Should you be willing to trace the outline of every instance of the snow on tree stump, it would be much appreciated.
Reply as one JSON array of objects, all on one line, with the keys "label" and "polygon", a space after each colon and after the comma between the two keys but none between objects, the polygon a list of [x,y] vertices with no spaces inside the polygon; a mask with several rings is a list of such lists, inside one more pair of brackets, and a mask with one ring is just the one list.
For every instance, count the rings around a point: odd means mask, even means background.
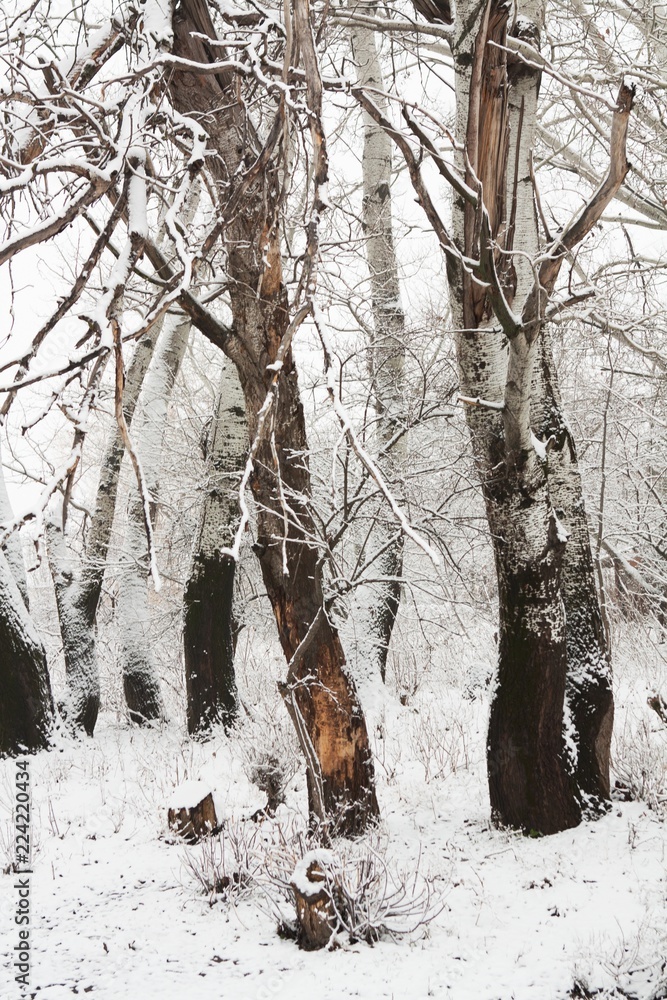
[{"label": "snow on tree stump", "polygon": [[208,786],[202,782],[192,781],[186,781],[176,788],[172,796],[171,804],[168,810],[168,822],[171,830],[189,843],[195,843],[204,837],[216,831],[219,827],[213,795]]},{"label": "snow on tree stump", "polygon": [[307,950],[320,949],[330,944],[332,936],[340,926],[340,920],[335,901],[336,889],[335,879],[332,872],[337,867],[335,857],[330,851],[319,849],[308,852],[297,864],[292,875],[291,886],[295,896],[297,923],[297,936],[300,946]]}]

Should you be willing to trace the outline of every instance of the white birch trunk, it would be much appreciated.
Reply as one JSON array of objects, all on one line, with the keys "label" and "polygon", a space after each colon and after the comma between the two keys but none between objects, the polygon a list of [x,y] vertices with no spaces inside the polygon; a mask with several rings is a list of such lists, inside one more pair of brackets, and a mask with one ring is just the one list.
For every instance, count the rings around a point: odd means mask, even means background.
[{"label": "white birch trunk", "polygon": [[[87,539],[87,548],[83,563],[69,547],[61,529],[62,517],[47,522],[47,551],[54,584],[66,669],[68,694],[59,708],[72,729],[83,728],[88,735],[93,735],[100,706],[100,683],[96,652],[95,623],[106,565],[108,547],[113,523],[124,444],[120,431],[116,425],[110,432],[102,459],[93,517]],[[129,426],[159,333],[159,327],[138,342],[130,364],[123,399],[123,407],[126,421]]]},{"label": "white birch trunk", "polygon": [[[8,564],[27,610],[29,607],[29,602],[25,564],[23,557],[22,546],[19,534],[16,530],[9,537],[2,547]],[[13,519],[13,513],[7,491],[2,463],[2,454],[0,449],[0,524],[11,523]]]},{"label": "white birch trunk", "polygon": [[[382,464],[400,478],[401,468],[407,456],[407,435],[405,431],[405,319],[402,305],[392,222],[391,179],[392,167],[392,142],[385,130],[363,111],[363,226],[372,297],[373,331],[370,354],[370,370],[376,414],[377,451]],[[368,651],[377,665],[384,681],[389,644],[400,602],[403,564],[403,537],[387,545],[392,529],[379,522],[374,532],[374,545],[381,553],[372,565],[371,574],[387,581],[361,588],[358,597],[362,603],[360,633],[367,636]],[[357,78],[360,85],[382,91],[384,86],[374,31],[354,25],[350,30],[353,54],[357,67]],[[386,100],[376,96],[376,100],[382,111],[386,112]],[[373,16],[376,8],[369,8],[368,13]]]},{"label": "white birch trunk", "polygon": [[235,559],[220,550],[232,548],[240,520],[239,487],[246,460],[248,437],[244,398],[237,372],[230,363],[222,371],[217,399],[207,442],[207,487],[194,546],[191,570],[184,596],[184,643],[188,730],[192,734],[209,729],[213,722],[220,721],[228,728],[236,716],[237,696],[234,672],[235,631],[234,610]]},{"label": "white birch trunk", "polygon": [[[116,616],[119,628],[124,691],[131,719],[138,723],[164,717],[164,708],[152,652],[148,592],[149,556],[142,501],[137,485],[132,485],[130,492],[127,527],[120,561],[118,598]],[[153,509],[157,503],[162,452],[162,441],[171,393],[190,335],[191,321],[181,314],[169,314],[166,320],[160,340],[145,379],[132,429],[133,445],[140,462],[146,489]]]}]

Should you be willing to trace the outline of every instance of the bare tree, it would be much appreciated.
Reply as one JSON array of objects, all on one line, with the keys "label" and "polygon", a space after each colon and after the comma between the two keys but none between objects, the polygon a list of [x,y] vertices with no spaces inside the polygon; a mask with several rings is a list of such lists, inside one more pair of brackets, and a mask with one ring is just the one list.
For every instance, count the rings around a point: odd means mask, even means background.
[{"label": "bare tree", "polygon": [[[339,639],[325,610],[322,586],[322,558],[310,504],[310,481],[305,420],[291,344],[294,334],[310,309],[304,304],[292,316],[282,275],[279,220],[281,177],[274,151],[287,125],[285,99],[279,100],[276,117],[263,143],[240,101],[233,73],[223,68],[214,74],[206,70],[211,62],[220,65],[221,49],[205,2],[185,0],[174,14],[174,55],[187,62],[187,70],[174,73],[170,83],[171,98],[178,113],[196,118],[206,133],[215,155],[209,161],[220,195],[234,332],[220,345],[237,367],[245,401],[253,467],[251,482],[257,509],[257,537],[255,548],[289,668],[283,695],[306,759],[310,810],[316,820],[345,834],[360,832],[377,813],[373,769],[365,723]],[[320,129],[315,56],[307,6],[297,4],[294,13],[294,30],[306,71],[315,161],[315,214],[324,208],[317,200],[318,185],[326,180],[323,139]],[[313,216],[302,289],[309,294],[318,225]]]},{"label": "bare tree", "polygon": [[146,531],[146,502],[151,503],[150,519],[153,524],[157,513],[163,437],[170,397],[191,333],[191,320],[182,314],[169,315],[143,383],[138,409],[133,421],[133,436],[136,459],[141,469],[141,482],[131,488],[128,507],[128,518],[120,561],[119,578],[120,583],[116,612],[121,638],[121,658],[125,698],[132,721],[139,723],[164,718],[165,712],[150,639],[149,582],[154,554],[150,551]]},{"label": "bare tree", "polygon": [[[622,85],[613,117],[609,173],[589,202],[556,237],[543,244],[539,236],[531,167],[540,77],[540,61],[522,58],[526,46],[535,53],[544,12],[539,4],[521,5],[510,19],[510,8],[491,2],[481,7],[458,4],[455,22],[447,5],[418,6],[430,18],[449,24],[456,90],[456,169],[452,168],[425,130],[405,108],[406,124],[454,190],[452,233],[446,229],[428,193],[413,148],[394,129],[369,98],[360,93],[361,102],[399,143],[406,157],[413,185],[446,254],[462,391],[485,500],[498,577],[500,622],[498,681],[492,705],[488,739],[488,765],[492,812],[499,822],[548,833],[578,824],[583,807],[601,808],[609,795],[609,750],[613,714],[608,653],[605,648],[575,455],[561,427],[536,427],[558,432],[542,441],[531,426],[550,401],[557,407],[552,419],[562,424],[549,343],[542,338],[547,311],[563,261],[598,221],[620,187],[628,171],[625,143],[633,91]],[[567,631],[579,621],[584,653]],[[568,673],[572,729],[564,716]],[[551,467],[548,455],[555,445],[563,457]],[[573,737],[575,759],[568,758],[568,737]]]},{"label": "bare tree", "polygon": [[[86,551],[83,560],[78,558],[63,532],[64,509],[58,518],[52,518],[47,523],[48,556],[54,583],[68,687],[68,699],[61,709],[70,727],[83,728],[88,735],[93,735],[100,706],[100,683],[96,649],[96,620],[107,562],[108,549],[114,518],[120,473],[125,447],[120,428],[110,431],[102,459],[93,515],[86,542]],[[159,331],[155,329],[143,337],[137,345],[129,367],[123,397],[123,409],[127,425],[131,424],[134,411]]]}]

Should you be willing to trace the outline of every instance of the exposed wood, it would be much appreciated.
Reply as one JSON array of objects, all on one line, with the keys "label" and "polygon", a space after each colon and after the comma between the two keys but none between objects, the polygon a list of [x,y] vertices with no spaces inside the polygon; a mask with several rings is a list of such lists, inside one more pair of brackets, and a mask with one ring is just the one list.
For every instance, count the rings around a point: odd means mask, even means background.
[{"label": "exposed wood", "polygon": [[[224,232],[234,332],[221,346],[236,365],[244,394],[250,440],[255,442],[260,412],[270,392],[275,400],[261,440],[256,442],[251,485],[257,508],[257,544],[264,583],[272,605],[285,657],[290,661],[322,608],[322,573],[315,526],[309,507],[310,479],[305,419],[292,352],[288,350],[278,372],[271,368],[291,324],[283,277],[277,215],[280,198],[280,178],[273,160],[255,177]],[[335,628],[324,617],[318,626],[316,640],[299,663],[295,698],[309,743],[316,749],[324,795],[316,797],[313,777],[309,772],[309,806],[316,823],[332,823],[341,834],[359,834],[377,814],[373,767],[365,723]],[[170,84],[170,96],[177,110],[199,118],[215,154],[209,162],[217,183],[222,210],[248,169],[252,169],[262,148],[245,108],[239,101],[231,73],[212,74],[175,71]],[[183,0],[174,16],[174,55],[203,64],[215,62],[220,52],[209,47],[204,37],[216,38],[210,16],[204,0]],[[326,812],[323,816],[316,806],[321,803]]]},{"label": "exposed wood", "polygon": [[212,793],[209,793],[194,805],[182,807],[169,807],[168,812],[168,822],[170,830],[189,843],[195,843],[214,832],[218,829],[219,825]]},{"label": "exposed wood", "polygon": [[294,873],[291,885],[294,894],[297,920],[297,939],[303,950],[317,950],[328,946],[340,922],[336,910],[336,904],[334,899],[335,885],[330,873],[317,856],[321,852],[313,852],[299,862]]}]

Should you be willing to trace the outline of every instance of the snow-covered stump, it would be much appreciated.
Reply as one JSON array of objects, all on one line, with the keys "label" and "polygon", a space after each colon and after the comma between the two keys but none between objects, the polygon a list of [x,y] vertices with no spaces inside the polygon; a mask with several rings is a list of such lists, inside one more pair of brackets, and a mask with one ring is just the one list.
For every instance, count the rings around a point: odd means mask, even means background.
[{"label": "snow-covered stump", "polygon": [[174,790],[168,812],[168,823],[171,831],[190,843],[195,843],[219,829],[219,824],[212,792],[203,782],[187,781]]},{"label": "snow-covered stump", "polygon": [[317,950],[328,946],[334,934],[340,927],[340,918],[335,899],[336,887],[334,872],[336,865],[335,858],[329,850],[319,849],[307,853],[297,864],[294,870],[290,884],[294,893],[297,922],[297,939],[301,947],[307,950]]}]

